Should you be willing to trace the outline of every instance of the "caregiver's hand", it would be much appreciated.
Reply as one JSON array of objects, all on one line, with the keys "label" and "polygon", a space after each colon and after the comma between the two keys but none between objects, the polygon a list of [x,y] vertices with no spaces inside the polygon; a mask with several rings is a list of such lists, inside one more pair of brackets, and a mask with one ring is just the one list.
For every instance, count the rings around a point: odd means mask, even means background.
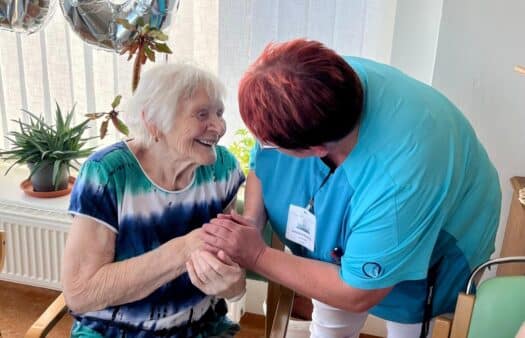
[{"label": "caregiver's hand", "polygon": [[203,250],[199,250],[193,252],[189,261],[187,261],[186,266],[191,282],[204,293],[208,295],[214,295],[223,298],[231,298],[243,294],[245,287],[245,272],[240,266],[232,261],[222,250],[218,252],[217,257],[211,253]]},{"label": "caregiver's hand", "polygon": [[200,236],[205,243],[205,248],[212,252],[217,252],[220,250],[224,250],[228,256],[240,265],[241,267],[253,270],[259,257],[267,248],[265,243],[258,228],[245,218],[233,211],[230,215],[219,214],[218,218],[213,219],[202,227],[204,231]]}]

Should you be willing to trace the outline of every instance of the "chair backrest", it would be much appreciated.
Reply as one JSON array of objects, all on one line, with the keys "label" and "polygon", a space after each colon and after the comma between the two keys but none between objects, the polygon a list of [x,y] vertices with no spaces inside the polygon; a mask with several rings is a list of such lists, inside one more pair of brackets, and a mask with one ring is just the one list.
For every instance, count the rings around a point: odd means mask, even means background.
[{"label": "chair backrest", "polygon": [[6,253],[5,255],[6,249],[6,239],[5,232],[4,230],[0,230],[0,272],[3,268],[3,267],[5,259]]},{"label": "chair backrest", "polygon": [[520,327],[525,320],[525,276],[504,276],[490,279],[480,284],[476,293],[476,298],[468,332],[468,338],[514,338]]},{"label": "chair backrest", "polygon": [[515,263],[525,263],[525,256],[512,256],[508,257],[496,258],[484,263],[475,268],[468,281],[465,293],[461,292],[458,296],[453,319],[441,316],[436,319],[431,338],[514,338],[525,320],[525,276],[521,275],[515,276],[500,276],[484,281],[478,285],[476,295],[472,294],[475,282],[484,270],[493,266]]}]

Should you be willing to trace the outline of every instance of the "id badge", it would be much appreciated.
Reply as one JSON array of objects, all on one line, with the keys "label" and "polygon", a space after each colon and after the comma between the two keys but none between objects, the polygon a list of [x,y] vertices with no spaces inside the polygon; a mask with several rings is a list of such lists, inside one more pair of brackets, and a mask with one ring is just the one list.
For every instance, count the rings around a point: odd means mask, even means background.
[{"label": "id badge", "polygon": [[289,240],[306,248],[313,252],[314,251],[316,232],[316,220],[314,215],[306,209],[295,205],[290,205],[285,236]]}]

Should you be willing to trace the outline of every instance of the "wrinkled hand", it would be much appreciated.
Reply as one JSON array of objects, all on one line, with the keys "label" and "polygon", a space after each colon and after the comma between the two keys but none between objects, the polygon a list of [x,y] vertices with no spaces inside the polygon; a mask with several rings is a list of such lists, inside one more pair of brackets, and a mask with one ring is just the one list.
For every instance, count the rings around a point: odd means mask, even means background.
[{"label": "wrinkled hand", "polygon": [[204,248],[211,252],[217,252],[220,250],[224,250],[228,256],[244,268],[254,270],[258,259],[267,247],[258,228],[245,218],[234,212],[229,215],[219,214],[218,218],[213,219],[208,223],[203,226],[203,233],[201,233],[202,238],[205,243]]},{"label": "wrinkled hand", "polygon": [[194,252],[203,248],[204,244],[202,237],[203,232],[204,232],[202,228],[197,228],[189,233],[184,237],[185,241],[185,253],[187,258],[190,259],[190,255]]},{"label": "wrinkled hand", "polygon": [[191,258],[186,264],[188,274],[193,285],[194,285],[207,295],[214,295],[223,298],[231,298],[240,294],[245,290],[245,271],[221,250],[216,257],[211,253],[203,250],[199,250],[192,253]]}]

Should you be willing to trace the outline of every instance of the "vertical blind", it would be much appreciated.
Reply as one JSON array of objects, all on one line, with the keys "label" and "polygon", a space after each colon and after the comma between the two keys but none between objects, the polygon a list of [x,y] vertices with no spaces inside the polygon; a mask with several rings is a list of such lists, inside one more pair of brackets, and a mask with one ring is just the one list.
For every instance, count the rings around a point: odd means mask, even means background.
[{"label": "vertical blind", "polygon": [[[158,58],[157,63],[178,60],[190,60],[216,73],[226,85],[229,93],[225,103],[228,132],[223,143],[229,143],[235,130],[242,127],[236,103],[237,84],[243,72],[262,50],[267,43],[302,37],[319,40],[343,55],[359,55],[389,63],[395,13],[396,1],[372,0],[182,0],[179,10],[172,18],[170,26],[166,30],[170,38],[168,42],[174,53],[168,57]],[[21,112],[22,108],[43,116],[51,122],[57,101],[64,111],[76,105],[77,121],[81,120],[84,113],[98,111],[107,111],[115,95],[122,94],[124,102],[131,94],[131,76],[132,62],[126,61],[127,57],[101,50],[86,44],[71,30],[58,8],[46,27],[40,31],[29,35],[0,30],[0,134],[2,147],[9,146],[3,136],[17,128],[12,119],[25,118]],[[112,128],[105,143],[114,141],[119,137]],[[90,131],[91,135],[98,135],[98,127],[93,125]],[[153,65],[148,62],[144,71]]]}]

